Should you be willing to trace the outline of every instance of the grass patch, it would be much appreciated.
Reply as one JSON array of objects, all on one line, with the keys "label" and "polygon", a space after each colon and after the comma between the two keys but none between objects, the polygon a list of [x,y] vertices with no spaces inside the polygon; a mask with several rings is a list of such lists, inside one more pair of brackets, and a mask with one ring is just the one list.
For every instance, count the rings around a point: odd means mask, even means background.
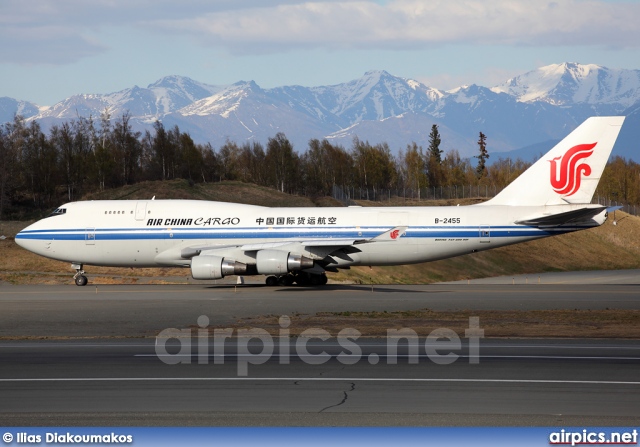
[{"label": "grass patch", "polygon": [[[361,332],[362,336],[373,337],[387,337],[387,330],[412,329],[422,338],[441,328],[453,329],[460,337],[465,337],[465,331],[469,326],[469,317],[479,317],[480,328],[484,330],[485,337],[498,338],[524,337],[529,338],[617,338],[640,339],[640,310],[543,310],[521,311],[435,311],[427,309],[409,311],[339,312],[320,312],[314,315],[295,315],[291,317],[291,324],[288,328],[291,336],[298,336],[305,331],[316,329],[327,330],[334,338],[344,328],[354,328]],[[280,334],[279,316],[268,315],[252,318],[240,319],[234,324],[223,327],[237,329],[260,328],[275,336]]]},{"label": "grass patch", "polygon": [[[128,185],[121,188],[103,191],[87,195],[83,200],[148,200],[155,196],[157,200],[164,199],[201,200],[240,203],[263,206],[276,207],[282,206],[291,207],[315,207],[316,205],[310,198],[286,194],[270,188],[236,181],[228,181],[212,183],[199,183],[192,186],[187,180],[177,179],[176,180],[143,182],[133,185]],[[340,202],[327,198],[329,204],[320,206],[341,206]]]}]

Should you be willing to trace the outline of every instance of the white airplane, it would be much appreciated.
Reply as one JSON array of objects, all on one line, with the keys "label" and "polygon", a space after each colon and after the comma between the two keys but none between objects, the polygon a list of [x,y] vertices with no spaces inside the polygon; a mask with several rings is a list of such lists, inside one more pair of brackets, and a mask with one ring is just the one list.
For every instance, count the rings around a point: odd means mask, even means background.
[{"label": "white airplane", "polygon": [[187,267],[195,279],[214,280],[230,275],[267,275],[266,285],[321,285],[327,282],[326,272],[358,265],[379,266],[418,263],[437,260],[598,226],[607,219],[607,207],[590,203],[625,117],[590,117],[495,197],[487,202],[469,206],[415,207],[274,208],[228,203],[187,200],[141,200],[72,202],[61,206],[49,216],[31,225],[16,235],[15,241],[25,249],[46,257],[71,263],[76,272],[74,279],[79,287],[88,284],[83,265],[130,267]]}]

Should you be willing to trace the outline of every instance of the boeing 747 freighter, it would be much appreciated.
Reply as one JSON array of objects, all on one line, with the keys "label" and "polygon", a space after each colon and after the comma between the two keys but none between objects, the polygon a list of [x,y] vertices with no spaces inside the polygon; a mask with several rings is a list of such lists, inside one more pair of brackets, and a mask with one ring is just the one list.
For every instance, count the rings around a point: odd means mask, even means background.
[{"label": "boeing 747 freighter", "polygon": [[46,257],[71,263],[76,272],[75,283],[81,287],[87,284],[84,265],[131,267],[186,267],[195,279],[213,280],[232,275],[266,275],[267,285],[321,285],[327,282],[326,273],[358,265],[373,266],[412,264],[437,260],[598,226],[606,221],[607,208],[591,201],[625,117],[590,117],[495,197],[487,202],[469,206],[444,207],[396,207],[274,208],[228,203],[187,200],[144,200],[72,202],[62,205],[49,216],[31,225],[16,235],[16,243],[28,250]]}]

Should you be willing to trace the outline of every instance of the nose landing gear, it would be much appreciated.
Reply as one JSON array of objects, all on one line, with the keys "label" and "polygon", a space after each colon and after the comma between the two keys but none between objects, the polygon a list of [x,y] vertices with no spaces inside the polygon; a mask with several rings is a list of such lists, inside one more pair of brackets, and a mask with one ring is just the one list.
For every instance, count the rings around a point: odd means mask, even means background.
[{"label": "nose landing gear", "polygon": [[87,277],[85,276],[85,272],[82,267],[83,267],[82,264],[72,264],[71,267],[76,270],[76,273],[73,278],[77,286],[83,286],[87,285],[88,281]]}]

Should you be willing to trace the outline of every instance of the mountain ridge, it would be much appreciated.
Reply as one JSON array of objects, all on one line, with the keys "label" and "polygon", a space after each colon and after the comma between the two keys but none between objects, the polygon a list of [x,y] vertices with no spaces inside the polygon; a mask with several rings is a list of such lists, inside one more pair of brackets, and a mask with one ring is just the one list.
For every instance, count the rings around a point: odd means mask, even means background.
[{"label": "mountain ridge", "polygon": [[[640,70],[611,69],[597,65],[567,62],[541,67],[510,79],[492,88],[473,84],[445,91],[430,87],[416,80],[395,76],[384,70],[369,70],[362,77],[340,84],[313,87],[285,86],[263,89],[253,81],[242,81],[229,85],[211,85],[176,75],[166,76],[144,87],[136,86],[108,94],[76,94],[47,108],[10,98],[0,98],[0,117],[5,123],[19,113],[29,120],[37,120],[46,132],[55,125],[81,116],[98,118],[105,110],[114,118],[128,112],[135,131],[151,130],[154,122],[159,119],[167,126],[177,125],[200,143],[210,142],[215,148],[230,140],[242,144],[249,141],[265,142],[279,132],[284,132],[297,150],[303,149],[311,138],[326,139],[349,148],[355,137],[375,144],[386,142],[396,152],[412,142],[427,147],[430,127],[437,123],[443,131],[442,148],[446,151],[456,149],[464,157],[475,154],[477,136],[480,131],[486,134],[491,152],[506,152],[548,141],[561,139],[589,116],[627,114],[631,123],[624,126],[636,126],[640,121]],[[622,138],[613,152],[638,159],[634,140]]]}]

